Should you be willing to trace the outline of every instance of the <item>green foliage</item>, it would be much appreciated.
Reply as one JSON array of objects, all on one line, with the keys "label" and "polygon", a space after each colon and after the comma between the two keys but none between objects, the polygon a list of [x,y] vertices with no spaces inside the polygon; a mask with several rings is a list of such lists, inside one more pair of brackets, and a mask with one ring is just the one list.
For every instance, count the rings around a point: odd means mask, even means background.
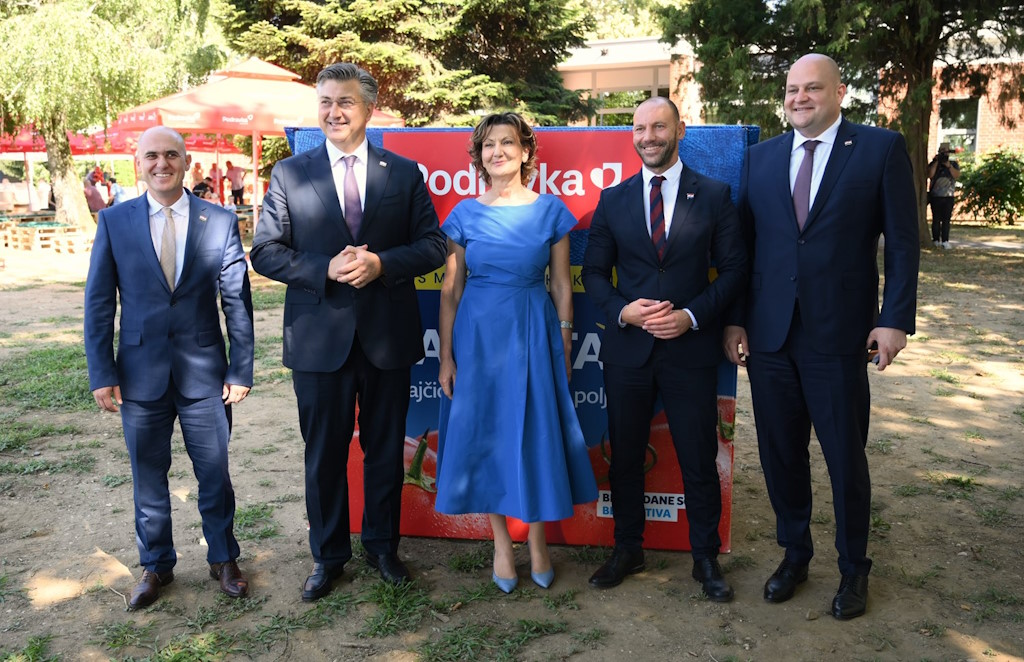
[{"label": "green foliage", "polygon": [[74,434],[80,431],[77,427],[70,425],[56,425],[49,423],[27,423],[19,421],[0,419],[0,452],[19,450],[27,449],[29,442],[40,438]]},{"label": "green foliage", "polygon": [[647,37],[657,34],[659,27],[656,17],[653,12],[653,6],[668,3],[655,0],[579,0],[579,5],[592,22],[592,27],[584,34],[587,40]]},{"label": "green foliage", "polygon": [[90,410],[95,406],[90,395],[84,349],[82,345],[55,345],[16,356],[2,364],[0,374],[0,395],[2,399],[29,408],[56,411],[79,411]]},{"label": "green foliage", "polygon": [[575,93],[565,89],[555,68],[573,46],[581,45],[591,21],[573,0],[536,0],[527,4],[516,0],[377,0],[315,2],[311,0],[223,0],[215,14],[237,50],[273,61],[300,74],[309,83],[323,66],[338,61],[354,61],[369,70],[380,83],[379,106],[400,113],[411,127],[427,124],[469,125],[479,118],[473,113],[481,108],[512,107],[520,110],[539,123],[549,124],[587,115],[591,110]]},{"label": "green foliage", "polygon": [[959,203],[960,211],[989,222],[1014,224],[1017,217],[1024,214],[1024,157],[1021,153],[1008,150],[1000,150],[986,153],[973,162],[965,162],[959,181],[963,188]]},{"label": "green foliage", "polygon": [[48,650],[52,635],[34,636],[29,639],[25,647],[18,651],[6,654],[0,657],[0,662],[56,662],[61,658],[56,655],[49,655]]}]

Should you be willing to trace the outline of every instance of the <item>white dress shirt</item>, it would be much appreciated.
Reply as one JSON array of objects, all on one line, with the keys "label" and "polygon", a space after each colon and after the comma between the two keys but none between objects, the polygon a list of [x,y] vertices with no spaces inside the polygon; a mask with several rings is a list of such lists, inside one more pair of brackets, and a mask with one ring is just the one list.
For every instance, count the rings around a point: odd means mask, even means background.
[{"label": "white dress shirt", "polygon": [[[819,141],[814,152],[808,210],[812,207],[818,190],[842,120],[841,113],[838,119],[828,128],[813,140]],[[803,145],[808,139],[795,130],[794,135],[789,168],[789,178],[791,194],[795,185],[797,174],[805,154]]]},{"label": "white dress shirt", "polygon": [[367,163],[368,153],[368,143],[365,137],[361,144],[352,152],[348,154],[344,153],[328,140],[325,141],[339,203],[343,213],[345,208],[344,193],[344,180],[347,167],[343,160],[346,156],[355,155],[356,159],[354,166],[354,171],[359,192],[361,209],[365,210]]},{"label": "white dress shirt", "polygon": [[[183,190],[183,194],[174,204],[170,206],[175,226],[175,285],[180,279],[183,268],[186,241],[188,232],[190,208],[189,197]],[[161,253],[162,239],[166,219],[163,212],[164,206],[153,199],[148,192],[146,193],[149,215],[149,222],[151,237],[156,254],[159,258]]]}]

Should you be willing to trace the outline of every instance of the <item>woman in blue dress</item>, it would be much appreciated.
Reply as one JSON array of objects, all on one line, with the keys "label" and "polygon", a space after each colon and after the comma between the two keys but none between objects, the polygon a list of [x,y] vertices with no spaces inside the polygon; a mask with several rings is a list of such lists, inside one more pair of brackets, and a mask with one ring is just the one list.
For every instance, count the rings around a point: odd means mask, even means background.
[{"label": "woman in blue dress", "polygon": [[[573,314],[568,233],[577,221],[556,196],[540,195],[526,187],[536,166],[536,139],[532,129],[518,113],[499,113],[484,118],[473,132],[469,155],[489,189],[478,198],[461,201],[443,223],[449,247],[439,318],[440,352],[439,380],[446,397],[441,399],[436,509],[446,514],[488,513],[494,537],[493,581],[503,592],[512,592],[517,582],[512,542],[505,517],[512,516],[530,524],[528,538],[533,582],[546,589],[554,579],[543,523],[572,517],[574,505],[596,500],[596,483],[568,385]],[[550,295],[545,283],[545,269],[550,271]]]}]

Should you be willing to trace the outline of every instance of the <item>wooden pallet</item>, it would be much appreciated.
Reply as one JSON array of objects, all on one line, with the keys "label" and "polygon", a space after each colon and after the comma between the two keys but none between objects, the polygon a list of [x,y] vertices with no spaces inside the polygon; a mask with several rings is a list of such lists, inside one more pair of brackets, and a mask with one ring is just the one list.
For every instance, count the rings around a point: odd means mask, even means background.
[{"label": "wooden pallet", "polygon": [[72,232],[79,232],[78,228],[66,227],[37,227],[11,226],[7,231],[9,247],[16,250],[42,250],[55,248],[55,241],[59,240],[66,234]]},{"label": "wooden pallet", "polygon": [[87,252],[92,249],[93,237],[76,228],[72,228],[65,232],[54,237],[53,242],[53,249],[58,253],[74,254]]}]

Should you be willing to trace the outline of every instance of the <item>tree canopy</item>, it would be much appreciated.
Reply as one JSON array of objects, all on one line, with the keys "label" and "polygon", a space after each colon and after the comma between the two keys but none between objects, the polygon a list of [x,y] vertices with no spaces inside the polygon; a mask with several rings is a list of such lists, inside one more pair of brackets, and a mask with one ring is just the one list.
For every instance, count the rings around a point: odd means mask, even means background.
[{"label": "tree canopy", "polygon": [[585,13],[568,0],[329,0],[219,0],[215,12],[235,49],[269,60],[298,73],[310,83],[321,68],[336,61],[354,61],[369,70],[380,83],[379,105],[398,112],[413,126],[433,123],[464,124],[475,122],[475,111],[498,106],[516,107],[538,123],[549,124],[585,116],[589,108],[576,93],[565,90],[555,68],[573,46],[583,45],[583,35],[591,24]]},{"label": "tree canopy", "polygon": [[45,138],[53,188],[58,208],[58,220],[86,227],[89,216],[80,181],[75,174],[66,132],[107,123],[120,110],[178,88],[182,81],[196,80],[221,61],[220,51],[201,39],[209,0],[107,0],[97,3],[86,0],[24,0],[16,2],[5,0],[0,9],[0,96],[0,127],[5,132],[30,123]]},{"label": "tree canopy", "polygon": [[[666,41],[674,42],[683,37],[692,43],[702,67],[697,74],[709,121],[758,123],[767,136],[784,130],[781,102],[787,69],[800,55],[817,51],[831,56],[841,65],[852,103],[844,112],[850,119],[877,122],[901,131],[907,140],[918,183],[920,222],[924,229],[926,151],[934,88],[949,90],[964,84],[978,97],[986,93],[992,74],[1006,74],[997,102],[1006,103],[1010,98],[1024,99],[1024,6],[1002,0],[892,0],[884,3],[867,0],[693,0],[689,3],[658,8]],[[938,81],[933,73],[936,62],[943,66]]]}]

